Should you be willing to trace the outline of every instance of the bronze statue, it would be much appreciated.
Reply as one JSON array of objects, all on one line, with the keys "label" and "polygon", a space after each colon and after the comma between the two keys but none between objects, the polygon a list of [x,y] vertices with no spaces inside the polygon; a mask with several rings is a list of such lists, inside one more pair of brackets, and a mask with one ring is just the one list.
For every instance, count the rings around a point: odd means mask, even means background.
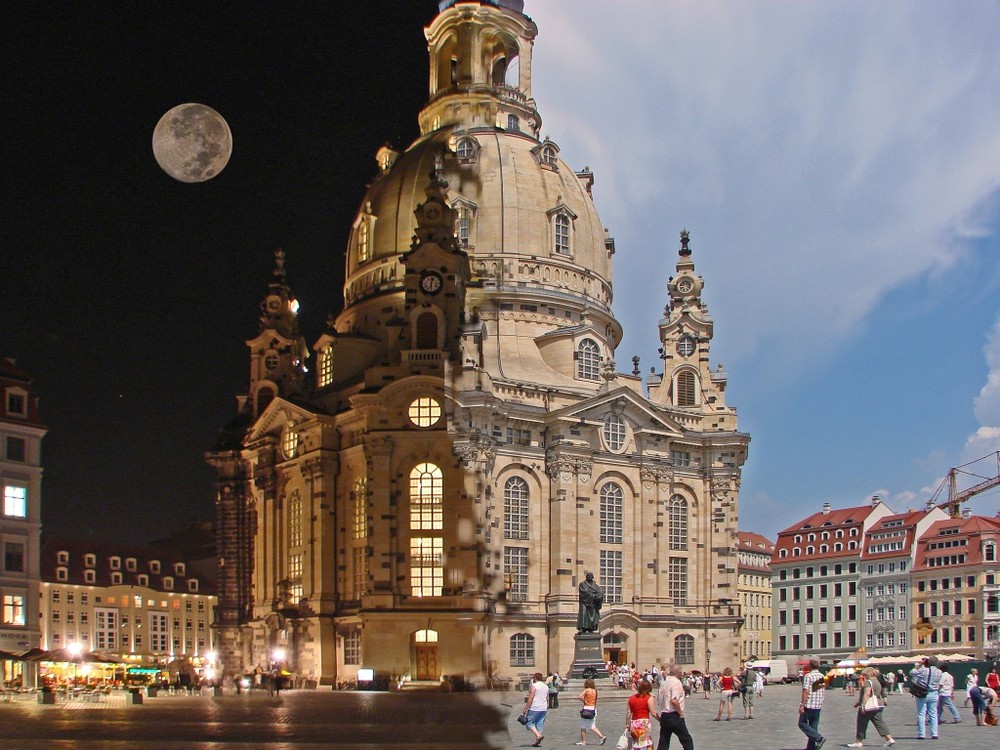
[{"label": "bronze statue", "polygon": [[589,632],[597,632],[599,628],[600,610],[604,600],[604,595],[602,589],[594,580],[594,574],[588,571],[585,575],[585,580],[579,584],[579,607],[577,624],[578,632],[582,633]]}]

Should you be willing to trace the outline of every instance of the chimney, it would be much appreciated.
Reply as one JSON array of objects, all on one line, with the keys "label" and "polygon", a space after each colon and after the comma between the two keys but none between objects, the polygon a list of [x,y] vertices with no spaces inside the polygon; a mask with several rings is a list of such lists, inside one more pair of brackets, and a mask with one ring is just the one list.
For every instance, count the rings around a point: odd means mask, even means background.
[{"label": "chimney", "polygon": [[883,498],[876,494],[871,496],[871,506],[874,507],[881,503]]},{"label": "chimney", "polygon": [[831,513],[832,509],[831,503],[827,502],[823,504],[823,514],[827,514]]},{"label": "chimney", "polygon": [[967,508],[965,508],[962,512],[962,518],[967,520],[971,518],[972,517],[972,513],[971,509]]}]

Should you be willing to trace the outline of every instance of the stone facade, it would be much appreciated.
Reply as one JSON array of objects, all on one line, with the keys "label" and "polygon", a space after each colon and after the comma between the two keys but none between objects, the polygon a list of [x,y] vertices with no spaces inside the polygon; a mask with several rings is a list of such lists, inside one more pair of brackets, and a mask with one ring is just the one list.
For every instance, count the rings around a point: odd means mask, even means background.
[{"label": "stone facade", "polygon": [[[531,51],[537,29],[517,1],[448,4],[427,29],[431,98],[419,117],[423,135],[405,151],[379,150],[380,174],[361,203],[347,247],[343,310],[309,348],[298,329],[297,304],[278,252],[274,279],[262,304],[260,334],[250,341],[250,385],[237,414],[206,459],[218,470],[219,647],[228,672],[266,664],[278,650],[297,675],[326,684],[350,683],[363,665],[384,676],[437,680],[446,675],[512,678],[537,670],[568,672],[573,657],[578,583],[590,569],[606,592],[600,628],[607,657],[647,664],[672,660],[704,669],[708,649],[723,663],[738,660],[737,533],[740,472],[750,443],[725,400],[726,373],[708,366],[713,327],[685,231],[658,329],[662,366],[647,378],[618,372],[613,358],[623,332],[611,309],[613,241],[595,212],[592,172],[575,172],[559,158],[557,143],[539,137],[541,120],[531,96]],[[306,374],[306,358],[316,356],[314,384]]]},{"label": "stone facade", "polygon": [[[13,359],[4,357],[0,362],[0,387],[2,394],[0,410],[0,481],[4,493],[0,512],[0,619],[0,650],[18,653],[39,646],[39,563],[41,520],[41,442],[47,431],[41,420],[32,378],[18,367]],[[0,675],[5,681],[27,678],[21,675],[22,663],[6,661],[0,663],[6,672]]]}]

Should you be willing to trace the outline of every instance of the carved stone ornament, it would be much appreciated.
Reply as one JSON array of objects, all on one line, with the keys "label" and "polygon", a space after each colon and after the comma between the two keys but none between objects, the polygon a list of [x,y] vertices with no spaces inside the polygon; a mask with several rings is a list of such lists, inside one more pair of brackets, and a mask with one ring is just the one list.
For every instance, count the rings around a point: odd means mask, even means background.
[{"label": "carved stone ornament", "polygon": [[721,500],[725,499],[733,492],[738,491],[740,481],[738,476],[724,475],[717,475],[712,477],[711,482],[711,490],[713,497],[717,500]]},{"label": "carved stone ornament", "polygon": [[670,484],[673,480],[673,472],[669,467],[651,466],[645,466],[640,469],[640,478],[644,488],[648,490],[653,488],[654,485],[661,484]]},{"label": "carved stone ornament", "polygon": [[575,475],[579,476],[580,481],[585,483],[590,481],[593,470],[593,464],[592,460],[563,456],[559,456],[549,453],[546,457],[546,472],[550,479],[564,483],[570,483]]},{"label": "carved stone ornament", "polygon": [[393,440],[390,436],[378,437],[366,436],[365,443],[369,455],[374,456],[378,455],[385,456],[390,454],[393,446]]}]

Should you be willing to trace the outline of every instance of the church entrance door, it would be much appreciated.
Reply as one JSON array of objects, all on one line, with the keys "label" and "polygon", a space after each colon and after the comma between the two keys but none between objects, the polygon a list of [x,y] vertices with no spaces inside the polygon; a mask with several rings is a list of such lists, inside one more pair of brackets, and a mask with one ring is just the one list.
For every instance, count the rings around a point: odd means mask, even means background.
[{"label": "church entrance door", "polygon": [[437,680],[440,676],[438,654],[438,632],[431,630],[421,630],[414,633],[414,675],[416,680]]}]

